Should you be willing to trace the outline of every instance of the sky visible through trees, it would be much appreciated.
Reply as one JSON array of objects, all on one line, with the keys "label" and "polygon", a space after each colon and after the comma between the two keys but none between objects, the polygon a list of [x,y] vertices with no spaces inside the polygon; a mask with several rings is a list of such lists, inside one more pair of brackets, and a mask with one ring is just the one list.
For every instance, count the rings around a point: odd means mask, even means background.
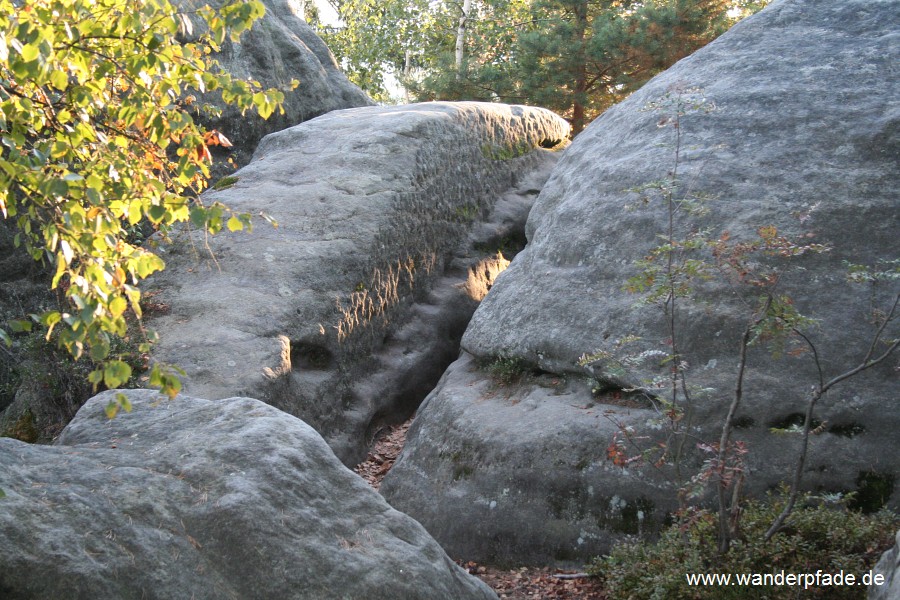
[{"label": "sky visible through trees", "polygon": [[446,100],[478,100],[537,105],[551,108],[569,119],[576,134],[603,110],[628,95],[655,74],[714,39],[741,18],[761,9],[768,0],[382,0],[306,0],[301,8],[334,53],[351,80],[380,102],[399,102],[395,81],[401,83],[405,101]]}]

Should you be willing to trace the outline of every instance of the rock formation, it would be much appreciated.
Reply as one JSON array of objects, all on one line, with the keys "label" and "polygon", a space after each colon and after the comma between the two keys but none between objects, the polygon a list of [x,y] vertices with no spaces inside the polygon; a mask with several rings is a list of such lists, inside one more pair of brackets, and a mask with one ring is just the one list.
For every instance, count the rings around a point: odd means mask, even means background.
[{"label": "rock formation", "polygon": [[5,598],[130,599],[149,598],[370,599],[497,598],[489,588],[454,564],[418,523],[391,508],[366,482],[342,466],[319,435],[304,423],[249,397],[212,401],[182,396],[171,402],[147,390],[129,390],[133,411],[109,421],[103,411],[113,392],[102,393],[85,404],[54,446],[31,445],[7,438],[0,439],[0,486],[5,492],[0,511],[0,595]]},{"label": "rock formation", "polygon": [[515,235],[514,221],[523,218],[556,156],[544,148],[564,145],[569,127],[561,118],[543,109],[476,103],[431,103],[387,108],[365,108],[336,111],[265,138],[248,166],[237,172],[232,187],[206,194],[207,201],[220,201],[237,210],[271,215],[280,224],[276,230],[258,218],[253,233],[220,234],[209,241],[214,262],[201,240],[181,241],[160,248],[168,268],[144,288],[164,310],[148,321],[161,335],[153,357],[185,368],[185,390],[212,399],[240,395],[255,396],[305,420],[321,432],[341,459],[352,465],[365,455],[366,441],[381,423],[409,416],[458,353],[458,341],[473,310],[501,265],[496,250],[506,251]]},{"label": "rock formation", "polygon": [[[239,44],[227,40],[213,57],[223,70],[239,78],[258,81],[263,87],[280,89],[285,93],[284,114],[275,113],[266,121],[255,115],[242,115],[238,109],[225,105],[217,94],[210,94],[203,99],[223,111],[216,119],[204,115],[201,119],[206,126],[222,131],[235,145],[230,154],[240,166],[247,163],[260,140],[267,134],[284,129],[334,110],[371,105],[372,101],[343,75],[329,49],[296,11],[296,5],[286,0],[263,0],[266,14],[242,35]],[[175,3],[189,8],[206,4],[216,7],[225,4],[224,0],[210,2],[194,0],[179,0]],[[297,80],[300,84],[291,91],[291,80]]]},{"label": "rock formation", "polygon": [[[885,280],[874,286],[847,283],[847,263],[870,265],[896,258],[898,233],[896,180],[900,142],[894,2],[783,0],[741,23],[714,42],[666,71],[592,124],[570,145],[535,203],[527,225],[528,245],[498,280],[473,317],[461,343],[469,355],[454,364],[419,413],[402,456],[380,489],[393,505],[419,519],[449,552],[481,561],[531,562],[581,560],[600,553],[622,535],[653,530],[675,504],[676,488],[652,469],[620,468],[606,461],[605,453],[620,422],[651,443],[658,441],[659,405],[625,391],[667,372],[657,361],[600,361],[587,370],[577,365],[580,356],[602,349],[615,356],[664,354],[669,348],[663,312],[622,289],[666,229],[666,211],[659,203],[643,206],[637,188],[666,179],[677,163],[681,192],[706,196],[708,213],[691,218],[698,228],[734,241],[754,239],[759,227],[774,225],[780,235],[830,245],[830,252],[796,257],[782,274],[779,291],[792,295],[798,311],[820,320],[810,331],[827,378],[858,364],[874,334],[872,304],[889,311],[897,283]],[[897,507],[900,496],[894,489],[900,458],[893,450],[899,425],[896,358],[831,391],[819,404],[804,481],[812,490],[859,493],[858,500]],[[716,275],[697,289],[697,302],[679,301],[678,338],[691,386],[699,387],[690,418],[692,439],[715,443],[734,387],[740,337],[750,317],[754,291]],[[736,437],[749,445],[747,490],[757,494],[787,479],[796,459],[800,436],[773,432],[801,422],[810,387],[819,378],[810,352],[774,359],[763,344],[752,346]],[[519,384],[500,386],[480,366],[501,358],[526,372]],[[670,105],[686,101],[676,142]],[[691,441],[685,470],[696,473],[704,457],[693,453]],[[629,335],[640,339],[625,347],[615,345]],[[900,336],[895,321],[884,338]]]}]

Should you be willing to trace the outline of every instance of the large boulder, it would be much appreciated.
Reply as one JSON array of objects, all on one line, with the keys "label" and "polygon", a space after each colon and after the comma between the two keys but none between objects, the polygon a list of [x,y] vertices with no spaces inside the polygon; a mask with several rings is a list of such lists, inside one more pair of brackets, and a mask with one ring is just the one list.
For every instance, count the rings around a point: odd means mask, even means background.
[{"label": "large boulder", "polygon": [[[203,99],[223,111],[220,117],[201,116],[205,125],[222,131],[235,145],[230,154],[240,166],[247,163],[260,140],[267,134],[284,129],[334,110],[371,105],[372,101],[341,72],[331,52],[299,13],[297,3],[286,0],[263,0],[265,15],[243,34],[237,43],[227,39],[213,56],[223,70],[238,78],[257,81],[265,88],[275,88],[284,92],[283,114],[277,112],[266,121],[256,115],[242,115],[240,110],[224,104],[218,94],[209,94]],[[215,8],[226,4],[226,0],[178,0],[174,3],[189,9],[208,4]],[[290,88],[293,79],[300,83],[295,89]]]},{"label": "large boulder", "polygon": [[212,401],[182,396],[171,402],[148,390],[125,391],[134,409],[110,422],[103,411],[113,392],[104,393],[87,402],[54,446],[37,446],[0,438],[0,487],[7,496],[0,500],[0,596],[24,600],[44,598],[91,599],[184,598],[306,599],[497,598],[489,588],[454,564],[417,522],[391,508],[375,491],[340,463],[319,435],[303,422],[249,397]]},{"label": "large boulder", "polygon": [[[900,155],[900,91],[895,73],[900,47],[894,26],[898,2],[784,0],[775,3],[659,76],[587,128],[566,151],[529,215],[527,247],[500,277],[474,315],[461,344],[472,356],[455,365],[417,418],[406,449],[380,489],[391,503],[420,520],[449,551],[484,560],[584,559],[604,551],[623,534],[652,531],[676,505],[677,472],[668,480],[657,469],[617,468],[604,457],[614,435],[632,456],[666,438],[664,408],[629,390],[666,375],[668,364],[637,358],[658,356],[670,350],[665,314],[659,306],[638,305],[640,297],[622,289],[667,228],[663,204],[642,205],[639,189],[664,181],[675,168],[676,134],[681,135],[677,168],[683,191],[707,196],[707,215],[675,216],[716,238],[728,231],[731,242],[755,238],[759,227],[772,225],[791,238],[831,245],[831,251],[797,256],[783,272],[778,291],[791,295],[796,309],[820,321],[808,330],[827,379],[860,363],[874,336],[872,305],[889,312],[898,284],[888,276],[874,286],[848,284],[846,262],[871,265],[896,256],[898,234],[896,177]],[[830,492],[857,491],[857,507],[900,506],[896,487],[900,457],[895,451],[898,429],[896,357],[832,390],[816,408],[810,456],[804,471],[806,488]],[[750,319],[755,290],[714,274],[712,281],[697,283],[696,301],[679,300],[676,333],[690,388],[696,390],[688,422],[690,439],[668,447],[683,456],[681,482],[698,473],[706,456],[693,451],[698,442],[716,442],[736,381],[740,336]],[[746,491],[758,494],[788,479],[797,459],[800,438],[789,432],[801,419],[818,374],[811,352],[773,358],[763,343],[751,347],[736,438],[748,444]],[[496,360],[545,375],[526,377],[514,392],[483,392],[489,376],[474,367]],[[538,388],[547,373],[566,379],[557,398]],[[609,359],[581,368],[579,356],[602,350]],[[896,320],[886,328],[882,340],[900,337]],[[682,101],[677,131],[670,113]],[[463,458],[468,470],[454,467]]]},{"label": "large boulder", "polygon": [[387,108],[364,108],[336,111],[263,139],[250,165],[237,172],[233,187],[207,193],[207,201],[222,201],[234,210],[268,214],[280,224],[276,230],[258,218],[253,233],[220,234],[209,241],[210,256],[201,241],[178,240],[160,249],[168,268],[145,287],[159,311],[148,321],[162,339],[154,349],[154,358],[185,368],[184,384],[189,393],[215,399],[237,395],[255,396],[305,420],[323,434],[340,458],[351,465],[365,456],[366,442],[381,424],[409,416],[458,353],[458,342],[473,310],[505,262],[496,252],[507,248],[557,156],[543,147],[564,146],[569,127],[561,118],[544,109],[480,103],[433,103]]},{"label": "large boulder", "polygon": [[[559,564],[567,566],[599,554],[612,537],[651,532],[665,507],[656,490],[648,491],[648,482],[637,471],[623,472],[603,460],[606,446],[618,427],[607,418],[610,407],[595,405],[584,383],[549,373],[510,373],[498,378],[466,352],[446,370],[436,389],[426,398],[410,428],[403,452],[378,489],[393,505],[415,512],[432,535],[439,540],[450,555],[502,566]],[[620,415],[625,425],[639,426],[648,418],[644,410]]]}]

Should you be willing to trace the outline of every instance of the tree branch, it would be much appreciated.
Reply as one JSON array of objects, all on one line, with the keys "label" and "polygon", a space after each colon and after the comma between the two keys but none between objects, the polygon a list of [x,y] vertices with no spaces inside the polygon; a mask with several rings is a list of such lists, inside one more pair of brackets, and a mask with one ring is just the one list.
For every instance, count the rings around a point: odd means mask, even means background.
[{"label": "tree branch", "polygon": [[791,514],[797,500],[808,453],[808,445],[812,424],[812,416],[815,405],[821,397],[835,385],[885,361],[900,345],[900,339],[894,340],[887,350],[875,359],[871,358],[875,348],[889,322],[893,320],[900,298],[900,294],[897,294],[890,312],[875,334],[867,354],[859,365],[834,377],[823,385],[821,383],[813,393],[807,405],[800,454],[795,467],[787,504],[766,532],[764,540],[769,541],[778,531]]}]

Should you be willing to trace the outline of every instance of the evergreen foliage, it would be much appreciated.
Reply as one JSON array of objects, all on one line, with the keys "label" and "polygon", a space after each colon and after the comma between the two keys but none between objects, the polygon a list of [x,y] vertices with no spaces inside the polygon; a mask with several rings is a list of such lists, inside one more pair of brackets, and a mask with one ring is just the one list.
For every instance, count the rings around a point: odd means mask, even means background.
[{"label": "evergreen foliage", "polygon": [[[650,77],[714,39],[738,18],[763,7],[766,1],[729,0],[473,0],[467,14],[462,1],[389,0],[377,3],[366,0],[335,0],[344,26],[320,30],[352,80],[378,100],[387,100],[386,75],[393,72],[417,100],[477,100],[536,105],[551,108],[570,119],[575,134],[603,110],[632,92]],[[464,36],[461,56],[456,43],[461,32]]]}]

